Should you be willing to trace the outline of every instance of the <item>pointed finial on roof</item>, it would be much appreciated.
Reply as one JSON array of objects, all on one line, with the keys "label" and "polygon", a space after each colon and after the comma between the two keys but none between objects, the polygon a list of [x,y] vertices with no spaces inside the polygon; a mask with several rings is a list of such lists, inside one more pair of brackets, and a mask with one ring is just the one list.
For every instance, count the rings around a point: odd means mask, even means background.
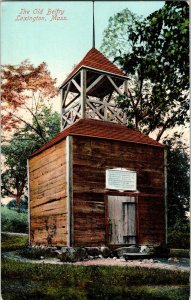
[{"label": "pointed finial on roof", "polygon": [[94,13],[94,0],[93,1],[93,43],[92,47],[95,48],[95,26]]}]

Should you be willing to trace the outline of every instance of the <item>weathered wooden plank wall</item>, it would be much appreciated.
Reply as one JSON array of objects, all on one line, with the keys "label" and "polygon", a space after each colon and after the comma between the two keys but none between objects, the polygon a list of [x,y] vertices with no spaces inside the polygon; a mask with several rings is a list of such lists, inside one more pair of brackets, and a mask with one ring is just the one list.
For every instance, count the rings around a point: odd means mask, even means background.
[{"label": "weathered wooden plank wall", "polygon": [[[138,182],[137,187],[139,192],[137,205],[138,239],[138,243],[161,243],[164,239],[164,210],[163,195],[164,191],[163,162],[163,148],[146,145],[130,143],[86,137],[73,136],[73,153],[72,157],[73,167],[73,187],[70,188],[73,193],[73,226],[71,233],[73,246],[104,245],[106,242],[106,218],[105,199],[107,192],[105,189],[105,173],[106,169],[120,167],[136,171]],[[68,222],[66,195],[67,191],[66,182],[66,141],[64,140],[29,160],[30,186],[31,242],[39,244],[49,244],[66,245],[68,236],[67,227],[67,220]]]},{"label": "weathered wooden plank wall", "polygon": [[137,171],[137,177],[138,179],[137,188],[140,193],[138,197],[138,204],[139,226],[138,231],[140,234],[138,242],[143,243],[149,241],[152,243],[161,243],[164,239],[164,208],[163,201],[164,197],[163,154],[163,148],[139,144],[85,137],[81,137],[73,136],[73,206],[74,221],[73,236],[73,245],[77,246],[82,245],[100,245],[105,244],[106,239],[105,216],[104,196],[105,194],[105,170],[110,168],[121,167]]},{"label": "weathered wooden plank wall", "polygon": [[66,245],[67,241],[67,235],[66,220],[67,216],[66,205],[66,141],[64,140],[29,160],[30,191],[30,216],[31,222],[30,227],[31,243],[42,244],[49,244]]},{"label": "weathered wooden plank wall", "polygon": [[165,234],[164,217],[165,219],[164,212],[164,197],[160,196],[155,197],[152,195],[147,196],[141,195],[139,197],[138,207],[139,211],[138,210],[139,216],[139,243],[143,243],[148,244],[158,243],[165,240]]}]

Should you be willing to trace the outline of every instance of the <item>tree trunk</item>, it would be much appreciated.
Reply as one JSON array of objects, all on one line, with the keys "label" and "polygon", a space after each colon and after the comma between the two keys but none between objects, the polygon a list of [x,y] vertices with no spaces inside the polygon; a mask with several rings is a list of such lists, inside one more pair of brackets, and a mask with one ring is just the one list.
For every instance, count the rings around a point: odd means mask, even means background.
[{"label": "tree trunk", "polygon": [[19,203],[20,197],[21,196],[17,194],[15,195],[16,205],[16,209],[19,213],[20,212]]}]

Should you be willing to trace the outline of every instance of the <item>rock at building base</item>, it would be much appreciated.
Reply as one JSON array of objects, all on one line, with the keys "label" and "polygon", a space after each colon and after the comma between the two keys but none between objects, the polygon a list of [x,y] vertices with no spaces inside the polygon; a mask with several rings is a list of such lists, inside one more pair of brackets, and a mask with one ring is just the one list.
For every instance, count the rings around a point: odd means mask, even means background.
[{"label": "rock at building base", "polygon": [[107,258],[111,255],[111,251],[108,247],[104,246],[102,246],[101,249],[101,256],[102,254],[103,258]]},{"label": "rock at building base", "polygon": [[56,256],[60,257],[61,255],[62,257],[62,252],[59,250],[55,250],[54,252]]},{"label": "rock at building base", "polygon": [[80,248],[82,247],[77,248],[67,247],[62,247],[61,250],[61,257],[59,257],[61,261],[66,262],[75,262],[84,260],[87,256],[87,253],[85,248]]},{"label": "rock at building base", "polygon": [[125,254],[130,253],[139,253],[140,249],[139,247],[135,246],[130,246],[128,247],[124,247],[118,248],[113,251],[115,256],[120,257],[121,257]]},{"label": "rock at building base", "polygon": [[88,255],[91,256],[99,256],[100,253],[101,255],[100,250],[98,247],[85,247],[86,250]]}]

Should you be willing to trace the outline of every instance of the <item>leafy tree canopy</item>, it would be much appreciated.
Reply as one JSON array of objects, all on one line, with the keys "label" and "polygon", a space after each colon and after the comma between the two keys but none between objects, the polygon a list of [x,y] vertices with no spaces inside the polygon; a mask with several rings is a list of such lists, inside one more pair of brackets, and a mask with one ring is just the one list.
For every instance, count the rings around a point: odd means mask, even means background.
[{"label": "leafy tree canopy", "polygon": [[185,248],[189,248],[189,220],[187,216],[189,209],[190,185],[190,164],[187,146],[181,139],[181,134],[175,133],[173,137],[164,139],[164,143],[167,149],[167,202],[168,206],[167,210],[168,220],[168,242],[171,247]]},{"label": "leafy tree canopy", "polygon": [[[171,1],[167,1],[163,8],[153,13],[144,20],[132,20],[132,24],[129,24],[128,33],[128,40],[125,41],[127,46],[125,54],[118,55],[115,59],[129,76],[130,78],[127,95],[118,97],[118,104],[122,109],[126,111],[129,125],[147,134],[154,132],[156,133],[156,138],[159,142],[165,131],[172,128],[177,125],[183,125],[189,120],[188,113],[189,105],[188,101],[189,71],[189,8],[187,2]],[[115,36],[115,43],[121,43],[118,39],[118,32],[121,33],[116,21],[112,35]],[[118,20],[121,19],[120,28],[125,22],[126,14],[124,9],[118,16]],[[105,42],[112,48],[112,44],[107,40],[103,40],[102,48],[107,49]]]},{"label": "leafy tree canopy", "polygon": [[124,55],[127,51],[131,53],[133,44],[129,38],[129,34],[131,33],[130,28],[134,30],[136,25],[138,21],[138,20],[143,19],[142,18],[133,13],[128,9],[127,8],[120,12],[109,18],[108,25],[106,29],[104,30],[103,34],[103,38],[101,47],[101,51],[107,55],[107,57],[113,60],[118,56]]},{"label": "leafy tree canopy", "polygon": [[[17,66],[9,65],[2,66],[2,105],[3,109],[2,116],[2,122],[5,138],[8,136],[8,139],[5,139],[2,147],[2,152],[4,160],[4,165],[2,175],[2,194],[5,196],[12,196],[16,199],[17,207],[21,197],[25,192],[27,184],[27,157],[54,136],[60,131],[60,117],[58,113],[52,111],[51,105],[49,104],[49,100],[54,98],[58,92],[55,86],[56,80],[52,78],[48,69],[47,64],[43,62],[35,68],[27,59]],[[11,130],[12,135],[6,133]]]},{"label": "leafy tree canopy", "polygon": [[168,210],[168,224],[170,227],[175,225],[176,223],[183,222],[188,220],[186,214],[189,210],[190,185],[189,175],[190,173],[190,164],[188,152],[188,148],[185,143],[181,141],[181,134],[175,133],[172,138],[168,138],[163,141],[166,146],[167,150],[167,184],[168,190],[167,194]]},{"label": "leafy tree canopy", "polygon": [[[37,149],[44,144],[44,140],[40,137],[43,136],[47,141],[59,133],[60,129],[60,115],[56,112],[52,112],[51,108],[44,106],[41,111],[39,115],[35,116],[32,121],[32,125],[25,124],[25,126],[20,128],[20,130],[14,133],[12,139],[7,143],[2,146],[2,153],[4,157],[4,170],[2,173],[2,196],[10,196],[14,197],[17,203],[17,207],[21,197],[25,192],[27,188],[27,158]],[[32,130],[37,128],[39,130]],[[41,135],[38,134],[40,131]]]},{"label": "leafy tree canopy", "polygon": [[19,113],[21,109],[25,111],[26,116],[26,111],[29,117],[26,119],[30,119],[36,115],[43,104],[56,96],[58,92],[55,86],[56,80],[52,78],[45,62],[36,67],[27,60],[24,60],[21,64],[16,66],[12,65],[4,65],[2,68],[2,125],[4,131],[10,131],[13,129],[17,129],[22,122],[30,124],[30,122],[24,118]]}]

